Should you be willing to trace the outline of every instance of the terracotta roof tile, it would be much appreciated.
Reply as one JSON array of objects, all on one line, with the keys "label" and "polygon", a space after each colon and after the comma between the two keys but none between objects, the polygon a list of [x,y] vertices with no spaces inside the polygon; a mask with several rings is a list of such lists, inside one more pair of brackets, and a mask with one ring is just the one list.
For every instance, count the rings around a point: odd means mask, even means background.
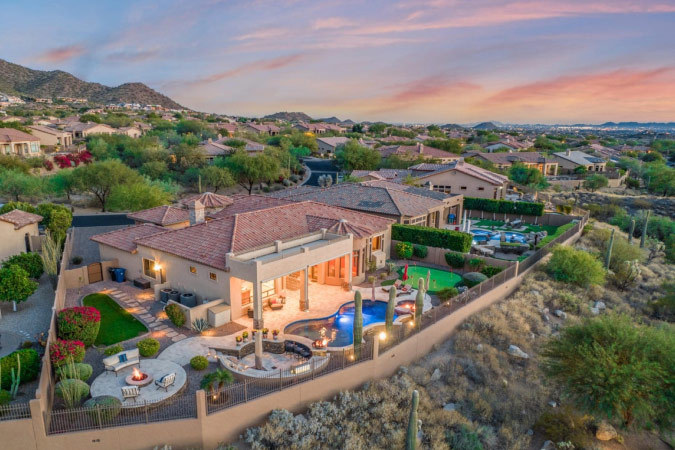
[{"label": "terracotta roof tile", "polygon": [[164,205],[140,211],[127,215],[127,217],[135,221],[152,223],[158,225],[164,226],[189,221],[189,211],[171,206]]},{"label": "terracotta roof tile", "polygon": [[198,200],[204,205],[204,208],[208,209],[223,208],[230,205],[234,203],[234,200],[230,197],[209,192],[204,192],[204,193],[195,195],[182,200],[181,204],[186,205],[193,201]]},{"label": "terracotta roof tile", "polygon": [[0,215],[0,221],[7,222],[13,224],[16,230],[33,223],[39,223],[43,218],[42,216],[23,211],[24,210],[14,209],[4,214]]},{"label": "terracotta roof tile", "polygon": [[143,223],[145,224],[135,225],[105,233],[92,236],[90,239],[95,242],[125,251],[133,254],[137,250],[136,240],[150,236],[163,233],[168,229],[149,223]]}]

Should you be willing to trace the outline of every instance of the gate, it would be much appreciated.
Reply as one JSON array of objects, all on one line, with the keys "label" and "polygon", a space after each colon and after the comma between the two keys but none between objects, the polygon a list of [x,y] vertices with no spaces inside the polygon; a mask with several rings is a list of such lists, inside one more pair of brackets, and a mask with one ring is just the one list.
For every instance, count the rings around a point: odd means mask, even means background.
[{"label": "gate", "polygon": [[102,273],[102,264],[99,262],[95,263],[87,265],[88,278],[89,284],[101,281],[103,280]]}]

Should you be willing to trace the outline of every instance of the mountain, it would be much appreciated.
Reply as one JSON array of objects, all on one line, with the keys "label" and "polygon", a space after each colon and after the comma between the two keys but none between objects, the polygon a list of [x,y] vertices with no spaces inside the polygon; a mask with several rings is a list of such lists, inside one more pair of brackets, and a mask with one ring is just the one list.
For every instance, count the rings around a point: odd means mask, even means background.
[{"label": "mountain", "polygon": [[68,73],[60,70],[48,71],[34,70],[0,59],[0,92],[36,98],[73,97],[87,98],[91,102],[104,104],[121,102],[158,105],[173,109],[187,109],[176,102],[142,83],[126,83],[116,87],[110,87],[97,83],[83,81]]},{"label": "mountain", "polygon": [[439,127],[443,129],[456,130],[462,130],[466,128],[462,126],[457,124],[453,124],[449,123],[449,124],[442,125]]},{"label": "mountain", "polygon": [[332,117],[328,118],[317,119],[320,121],[318,122],[322,122],[330,124],[338,124],[343,122],[335,116]]},{"label": "mountain", "polygon": [[479,124],[474,126],[473,128],[477,130],[494,130],[498,128],[494,123],[490,122],[483,122]]},{"label": "mountain", "polygon": [[264,116],[263,119],[277,120],[281,120],[289,122],[298,122],[296,121],[304,122],[308,122],[312,120],[312,118],[306,114],[302,112],[279,112]]}]

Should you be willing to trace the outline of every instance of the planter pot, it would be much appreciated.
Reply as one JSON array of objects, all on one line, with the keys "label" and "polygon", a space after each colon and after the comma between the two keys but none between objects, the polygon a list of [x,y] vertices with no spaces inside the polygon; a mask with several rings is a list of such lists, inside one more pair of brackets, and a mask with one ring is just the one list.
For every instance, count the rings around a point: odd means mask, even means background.
[{"label": "planter pot", "polygon": [[263,339],[267,339],[268,335],[267,337],[267,334],[263,334],[262,337],[263,335]]},{"label": "planter pot", "polygon": [[237,347],[241,346],[241,342],[237,341],[236,344]]},{"label": "planter pot", "polygon": [[248,341],[248,338],[244,338],[243,341],[245,343],[249,342]]},{"label": "planter pot", "polygon": [[278,335],[273,335],[273,339],[276,340],[278,340]]}]

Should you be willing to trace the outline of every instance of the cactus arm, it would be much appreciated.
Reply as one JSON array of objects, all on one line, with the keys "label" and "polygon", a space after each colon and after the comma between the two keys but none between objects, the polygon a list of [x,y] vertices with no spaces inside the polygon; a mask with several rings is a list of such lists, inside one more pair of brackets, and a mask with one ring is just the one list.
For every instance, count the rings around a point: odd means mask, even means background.
[{"label": "cactus arm", "polygon": [[635,219],[631,219],[630,227],[628,235],[628,242],[631,243],[632,243],[636,224]]},{"label": "cactus arm", "polygon": [[610,263],[611,259],[614,240],[614,237],[615,231],[613,228],[611,234],[609,241],[607,250],[605,258],[605,270],[609,270]]},{"label": "cactus arm", "polygon": [[642,232],[640,243],[640,248],[644,248],[645,246],[647,233],[648,223],[650,218],[651,210],[648,210],[647,213],[643,227]]},{"label": "cactus arm", "polygon": [[415,320],[417,325],[419,325],[423,311],[425,291],[424,286],[424,281],[421,277],[418,281],[418,290],[415,303]]}]

